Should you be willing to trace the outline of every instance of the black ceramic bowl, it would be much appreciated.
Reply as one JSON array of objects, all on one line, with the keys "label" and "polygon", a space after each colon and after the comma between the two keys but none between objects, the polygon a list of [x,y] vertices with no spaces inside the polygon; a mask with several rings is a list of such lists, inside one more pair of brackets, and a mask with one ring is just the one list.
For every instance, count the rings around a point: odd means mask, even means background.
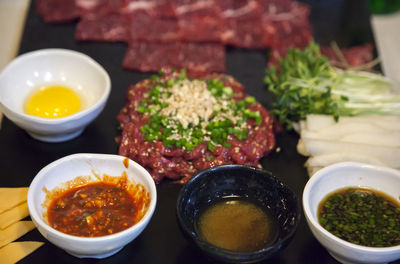
[{"label": "black ceramic bowl", "polygon": [[[246,263],[256,262],[270,257],[288,244],[292,238],[299,222],[301,209],[298,199],[290,188],[268,172],[262,169],[248,166],[236,165],[225,165],[212,168],[200,172],[187,182],[185,186],[181,189],[177,202],[177,216],[180,227],[185,236],[197,246],[198,248],[209,256],[219,261],[235,263],[239,262]],[[262,248],[258,250],[249,252],[240,252],[228,250],[212,245],[198,235],[196,226],[200,210],[208,205],[225,197],[231,197],[236,196],[255,201],[262,207],[267,208],[276,223],[277,232],[274,240],[267,244]]]}]

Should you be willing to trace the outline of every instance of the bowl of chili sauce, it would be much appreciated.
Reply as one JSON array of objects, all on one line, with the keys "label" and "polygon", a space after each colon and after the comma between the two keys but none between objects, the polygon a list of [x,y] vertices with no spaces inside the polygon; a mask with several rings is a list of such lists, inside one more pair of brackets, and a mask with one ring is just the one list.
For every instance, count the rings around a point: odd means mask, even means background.
[{"label": "bowl of chili sauce", "polygon": [[343,263],[386,263],[400,259],[400,171],[390,168],[355,162],[342,162],[324,168],[313,175],[306,185],[303,194],[303,209],[308,224],[314,236],[328,251],[332,257]]},{"label": "bowl of chili sauce", "polygon": [[144,230],[154,213],[157,196],[154,181],[146,170],[138,164],[122,156],[103,154],[88,154],[84,153],[67,156],[51,163],[42,169],[34,178],[29,188],[28,195],[28,206],[31,217],[41,234],[52,243],[74,256],[81,257],[102,258],[110,256],[116,253],[133,240]]}]

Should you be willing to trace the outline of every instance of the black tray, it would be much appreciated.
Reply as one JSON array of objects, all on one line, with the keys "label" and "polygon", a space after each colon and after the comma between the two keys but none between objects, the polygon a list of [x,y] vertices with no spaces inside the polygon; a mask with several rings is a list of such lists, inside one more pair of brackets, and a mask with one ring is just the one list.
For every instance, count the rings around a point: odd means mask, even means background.
[{"label": "black tray", "polygon": [[[129,85],[152,75],[122,70],[122,61],[127,45],[120,43],[79,43],[74,40],[74,35],[76,23],[56,24],[46,24],[40,21],[33,4],[30,8],[20,50],[20,53],[46,48],[64,48],[80,51],[90,56],[104,66],[111,78],[112,88],[109,100],[102,114],[76,139],[63,143],[44,143],[33,139],[24,131],[16,126],[4,117],[0,134],[0,166],[1,172],[0,187],[13,187],[28,186],[38,171],[50,162],[67,155],[75,153],[100,153],[117,154],[118,148],[114,138],[119,135],[115,118],[125,101],[125,93]],[[21,261],[21,263],[173,263],[213,263],[189,244],[179,230],[175,214],[176,199],[181,186],[171,182],[165,181],[157,185],[158,199],[155,213],[149,225],[139,237],[114,256],[102,260],[90,259],[78,259],[66,253],[45,240],[36,229],[18,240],[46,241],[45,245]],[[321,44],[328,45],[330,41],[335,40],[343,47],[355,45],[373,41],[369,23],[369,16],[365,1],[323,0],[305,1],[312,4],[311,22],[314,26],[315,39]],[[232,48],[228,48],[227,57],[227,72],[246,86],[247,92],[268,108],[272,98],[263,85],[264,70],[267,60],[267,50],[251,51]],[[277,135],[277,145],[281,151],[272,153],[262,159],[262,165],[293,188],[300,199],[308,176],[303,165],[306,159],[296,153],[297,134],[291,132]],[[280,254],[262,263],[337,263],[312,235],[303,216],[293,241]]]}]

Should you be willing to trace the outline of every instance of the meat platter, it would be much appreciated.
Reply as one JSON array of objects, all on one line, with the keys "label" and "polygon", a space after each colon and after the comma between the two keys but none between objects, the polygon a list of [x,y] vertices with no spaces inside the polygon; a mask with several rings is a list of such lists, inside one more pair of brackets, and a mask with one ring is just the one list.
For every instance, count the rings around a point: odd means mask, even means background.
[{"label": "meat platter", "polygon": [[[68,142],[51,144],[37,141],[30,137],[6,118],[3,119],[0,135],[0,168],[2,169],[1,186],[13,187],[28,186],[33,178],[40,169],[52,161],[70,154],[83,152],[117,154],[118,148],[115,138],[121,133],[117,130],[118,123],[116,117],[125,102],[125,94],[128,86],[151,76],[151,73],[141,73],[124,69],[121,65],[127,48],[125,43],[78,42],[74,39],[76,22],[57,24],[47,24],[40,19],[33,4],[31,4],[19,53],[46,48],[63,48],[77,50],[90,56],[100,63],[109,73],[112,83],[112,92],[104,112],[85,131],[80,137]],[[138,239],[128,245],[119,253],[109,258],[101,260],[82,259],[74,258],[63,251],[48,243],[20,262],[25,263],[94,263],[213,263],[189,244],[180,231],[176,220],[175,211],[176,199],[181,186],[168,180],[157,184],[158,201],[155,213],[148,227]],[[348,1],[306,1],[314,7],[311,18],[317,40],[327,45],[332,39],[345,46],[364,44],[372,41],[365,1]],[[264,71],[267,64],[267,49],[254,50],[226,47],[226,72],[234,77],[246,87],[246,92],[267,108],[273,99],[263,84]],[[297,134],[293,132],[285,132],[277,135],[277,149],[261,160],[261,165],[292,187],[300,199],[303,188],[308,178],[304,163],[306,159],[296,152]],[[293,240],[284,251],[264,263],[337,263],[313,237],[303,218]],[[46,241],[38,231],[34,230],[20,240]],[[351,17],[353,12],[362,13],[357,19]],[[330,18],[330,23],[320,23]],[[352,26],[342,26],[346,23]]]}]

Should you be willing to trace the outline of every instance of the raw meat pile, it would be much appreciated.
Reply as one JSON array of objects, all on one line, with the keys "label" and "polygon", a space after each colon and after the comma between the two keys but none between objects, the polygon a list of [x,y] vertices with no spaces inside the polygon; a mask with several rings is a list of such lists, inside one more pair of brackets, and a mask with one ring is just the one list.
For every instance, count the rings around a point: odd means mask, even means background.
[{"label": "raw meat pile", "polygon": [[[174,88],[166,88],[168,83],[172,81],[181,80],[184,75],[165,69],[162,75],[143,80],[129,87],[126,104],[121,110],[117,118],[122,130],[121,136],[118,140],[119,144],[119,155],[126,156],[142,165],[152,176],[155,182],[160,182],[165,178],[185,183],[197,172],[212,167],[225,164],[243,164],[251,166],[260,166],[260,159],[272,151],[275,146],[275,138],[274,134],[275,124],[274,120],[266,109],[259,103],[255,102],[246,106],[246,110],[261,113],[260,123],[255,122],[254,118],[248,118],[243,126],[247,132],[247,137],[242,139],[234,134],[229,134],[226,139],[227,145],[217,144],[214,150],[207,146],[212,140],[205,129],[201,142],[191,150],[182,147],[165,145],[164,140],[148,140],[142,129],[145,125],[149,126],[151,115],[147,112],[139,112],[138,107],[149,95],[154,87],[161,87],[170,91]],[[244,92],[245,87],[231,76],[225,74],[214,73],[201,76],[201,80],[213,80],[221,83],[225,87],[231,87],[233,95],[231,103],[245,100],[249,96]],[[173,96],[168,98],[179,98],[179,101],[173,101],[172,105],[178,105],[182,109],[187,108],[184,102],[193,102],[193,94],[187,93],[177,97]],[[191,113],[191,120],[200,119],[205,108],[200,107]],[[162,134],[167,134],[167,127],[161,120],[158,126]],[[231,129],[237,129],[241,127],[237,124],[232,124]],[[209,101],[216,98],[209,93]],[[210,117],[210,121],[201,120],[202,123],[213,122]],[[171,120],[171,116],[165,115],[164,117]],[[185,116],[182,112],[175,116]],[[234,120],[233,115],[227,119]],[[226,117],[219,121],[223,123]],[[184,89],[181,85],[180,90]]]},{"label": "raw meat pile", "polygon": [[137,0],[36,0],[37,11],[44,21],[53,23],[70,21],[79,19],[75,36],[77,40],[86,41],[120,41],[128,43],[128,49],[122,65],[128,69],[142,71],[158,71],[161,67],[168,66],[187,69],[191,72],[225,72],[225,46],[229,45],[242,48],[254,49],[277,48],[282,49],[291,46],[304,48],[312,38],[312,30],[308,18],[310,9],[308,5],[289,0]]},{"label": "raw meat pile", "polygon": [[[192,73],[226,72],[225,47],[230,46],[248,49],[270,49],[270,56],[269,65],[273,65],[290,47],[304,48],[313,37],[312,28],[309,20],[310,6],[291,0],[36,0],[36,9],[45,22],[56,23],[79,20],[76,31],[75,38],[80,41],[92,41],[123,42],[129,44],[123,63],[124,68],[136,71],[154,72],[163,67],[185,68]],[[364,49],[365,54],[359,57],[372,57],[371,53]]]}]

